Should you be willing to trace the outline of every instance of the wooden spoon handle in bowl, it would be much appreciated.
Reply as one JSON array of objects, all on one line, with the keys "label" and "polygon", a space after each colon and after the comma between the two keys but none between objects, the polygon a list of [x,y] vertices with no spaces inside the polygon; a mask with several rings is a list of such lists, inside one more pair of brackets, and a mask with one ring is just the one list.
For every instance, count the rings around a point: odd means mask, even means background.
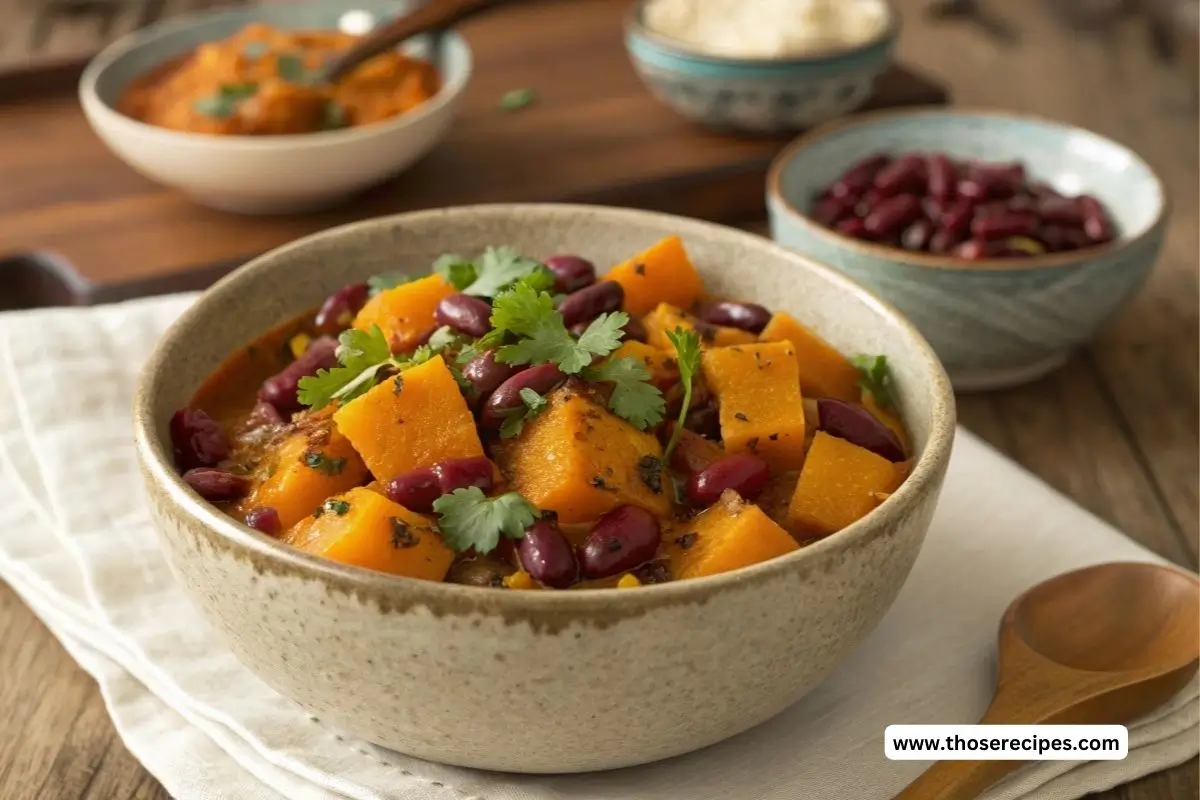
[{"label": "wooden spoon handle in bowl", "polygon": [[323,71],[324,80],[334,82],[365,61],[396,46],[402,42],[417,35],[450,27],[479,12],[507,0],[431,0],[409,14],[395,18],[386,24],[373,30],[353,47],[326,64]]}]

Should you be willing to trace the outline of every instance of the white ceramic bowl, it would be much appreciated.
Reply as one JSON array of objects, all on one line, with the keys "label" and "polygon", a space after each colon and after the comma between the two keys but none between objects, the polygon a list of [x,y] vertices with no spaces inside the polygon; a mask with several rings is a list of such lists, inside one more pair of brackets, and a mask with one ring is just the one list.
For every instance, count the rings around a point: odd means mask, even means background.
[{"label": "white ceramic bowl", "polygon": [[[236,213],[269,214],[309,211],[339,204],[371,186],[396,176],[432,149],[447,133],[472,69],[470,49],[460,37],[452,33],[442,35],[435,60],[444,82],[438,94],[416,110],[377,124],[316,133],[273,136],[220,136],[177,132],[149,125],[117,112],[117,98],[133,79],[202,43],[226,38],[252,22],[263,22],[282,29],[336,29],[347,11],[365,12],[378,22],[405,11],[406,5],[384,0],[357,0],[351,5],[320,0],[302,5],[270,5],[204,14],[154,25],[118,40],[95,57],[84,72],[79,85],[80,102],[94,131],[115,154],[140,173],[157,182],[185,191],[201,204]],[[416,42],[413,48],[429,56],[430,42]]]},{"label": "white ceramic bowl", "polygon": [[[650,762],[713,744],[772,717],[813,689],[873,630],[898,594],[920,550],[948,465],[954,429],[954,402],[945,373],[927,344],[903,318],[848,279],[760,237],[704,222],[648,212],[588,206],[507,205],[425,211],[349,225],[298,241],[260,257],[218,283],[183,314],[159,344],[143,372],[135,409],[137,449],[164,549],[184,588],[242,661],[273,687],[322,719],[363,738],[415,756],[472,767],[525,772],[579,772]],[[422,275],[441,252],[477,252],[487,245],[507,244],[535,257],[578,251],[606,267],[669,234],[679,234],[712,292],[762,302],[802,317],[844,352],[884,353],[892,366],[901,413],[913,436],[917,457],[907,481],[875,510],[839,533],[780,558],[712,577],[622,590],[524,591],[489,589],[396,577],[320,559],[247,527],[202,500],[179,478],[172,461],[167,421],[223,359],[275,324],[307,310],[347,282],[400,267]]]}]

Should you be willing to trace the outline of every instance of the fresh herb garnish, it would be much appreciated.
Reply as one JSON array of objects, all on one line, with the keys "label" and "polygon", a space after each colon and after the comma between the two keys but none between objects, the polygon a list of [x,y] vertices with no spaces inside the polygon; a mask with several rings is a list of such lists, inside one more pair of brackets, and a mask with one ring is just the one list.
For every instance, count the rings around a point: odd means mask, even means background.
[{"label": "fresh herb garnish", "polygon": [[248,43],[244,46],[242,52],[247,58],[256,59],[266,55],[269,50],[268,45],[264,42],[257,41]]},{"label": "fresh herb garnish", "polygon": [[284,80],[293,83],[306,83],[311,80],[312,74],[305,66],[303,60],[299,55],[291,54],[286,54],[278,56],[276,68],[277,75]]},{"label": "fresh herb garnish", "polygon": [[298,400],[315,411],[335,400],[348,402],[370,390],[392,370],[402,371],[426,362],[437,356],[437,352],[427,345],[421,346],[408,356],[396,356],[392,354],[387,339],[378,325],[373,325],[370,331],[348,329],[339,336],[339,346],[336,352],[339,366],[319,371],[316,375],[308,376],[299,381]]},{"label": "fresh herb garnish", "polygon": [[526,422],[531,420],[544,411],[548,405],[548,401],[532,389],[527,387],[520,390],[519,395],[522,405],[511,409],[505,412],[505,418],[500,430],[500,437],[506,439],[518,436],[522,431]]},{"label": "fresh herb garnish", "polygon": [[650,382],[650,372],[641,362],[629,357],[608,360],[596,366],[587,367],[582,376],[588,381],[612,383],[613,390],[608,402],[609,410],[632,424],[640,430],[646,430],[662,421],[666,405],[662,392]]},{"label": "fresh herb garnish", "polygon": [[454,254],[443,254],[436,259],[433,265],[433,272],[439,275],[458,291],[462,291],[474,283],[477,277],[477,272],[475,264],[469,260]]},{"label": "fresh herb garnish", "polygon": [[330,476],[339,475],[343,470],[346,464],[346,458],[330,458],[318,451],[309,451],[304,456],[304,461],[305,465],[325,475]]},{"label": "fresh herb garnish", "polygon": [[394,272],[390,273],[383,273],[371,276],[367,280],[370,296],[374,296],[382,292],[419,279],[419,278],[403,273]]},{"label": "fresh herb garnish", "polygon": [[522,283],[495,299],[491,320],[493,331],[486,337],[489,341],[509,335],[519,340],[498,348],[495,358],[499,363],[518,364],[554,363],[566,374],[577,374],[590,364],[595,357],[608,355],[619,346],[623,327],[628,321],[628,316],[622,312],[601,315],[575,340],[567,330],[561,315],[554,308],[550,295]]},{"label": "fresh herb garnish", "polygon": [[554,286],[554,274],[540,262],[523,256],[512,248],[504,247],[488,247],[476,261],[471,263],[475,270],[475,279],[461,291],[467,294],[484,297],[496,297],[506,289],[521,281],[537,291],[548,290]]},{"label": "fresh herb garnish", "polygon": [[221,84],[216,94],[196,100],[192,107],[196,112],[215,119],[227,119],[236,113],[238,103],[243,100],[254,95],[258,89],[258,83],[248,82],[246,83],[227,83]]},{"label": "fresh herb garnish", "polygon": [[327,130],[336,130],[347,126],[347,117],[345,109],[334,100],[327,100],[323,106],[322,119],[322,129]]},{"label": "fresh herb garnish", "polygon": [[497,545],[501,535],[514,539],[521,539],[537,517],[537,509],[519,493],[511,492],[490,499],[477,487],[468,487],[440,497],[433,504],[434,511],[440,515],[439,527],[443,541],[458,553],[473,548],[480,554],[490,553]]},{"label": "fresh herb garnish", "polygon": [[694,379],[700,368],[700,336],[695,332],[678,327],[673,331],[666,332],[666,336],[676,350],[680,381],[684,388],[684,394],[677,423],[664,453],[664,461],[669,463],[671,455],[678,442],[692,399]]},{"label": "fresh herb garnish", "polygon": [[536,92],[530,88],[519,88],[507,92],[502,98],[500,102],[501,108],[506,111],[516,111],[531,105],[536,99]]},{"label": "fresh herb garnish", "polygon": [[344,516],[349,512],[351,507],[350,503],[344,500],[336,498],[330,498],[323,503],[319,510],[336,514],[338,516]]},{"label": "fresh herb garnish", "polygon": [[427,345],[433,350],[437,352],[443,352],[450,349],[455,349],[470,342],[470,338],[456,331],[448,326],[443,326],[434,331],[428,340]]},{"label": "fresh herb garnish", "polygon": [[876,402],[881,408],[890,409],[894,407],[892,393],[892,379],[886,356],[882,355],[855,355],[848,360],[859,370],[861,376],[858,384],[861,389],[870,392]]}]

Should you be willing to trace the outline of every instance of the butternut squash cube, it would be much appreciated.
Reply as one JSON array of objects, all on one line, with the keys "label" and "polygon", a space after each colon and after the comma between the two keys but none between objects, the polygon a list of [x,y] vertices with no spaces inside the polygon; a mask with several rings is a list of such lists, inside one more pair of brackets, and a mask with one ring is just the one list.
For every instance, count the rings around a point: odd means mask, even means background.
[{"label": "butternut squash cube", "polygon": [[822,536],[838,531],[866,515],[900,484],[903,474],[897,465],[861,447],[823,432],[818,432],[814,438],[788,509],[789,526],[794,532]]},{"label": "butternut squash cube", "polygon": [[445,544],[430,521],[377,493],[365,488],[355,488],[346,493],[327,500],[316,517],[310,515],[288,531],[283,540],[301,549],[335,561],[391,574],[433,581],[443,581],[455,557],[454,551]]},{"label": "butternut squash cube", "polygon": [[334,416],[338,428],[349,440],[377,479],[385,480],[421,467],[428,467],[442,460],[483,456],[483,450],[473,417],[455,379],[441,357],[437,357],[405,371],[395,378],[389,378],[337,410]]},{"label": "butternut squash cube", "polygon": [[630,358],[646,367],[651,376],[651,382],[662,391],[678,382],[680,377],[673,346],[665,350],[634,340],[624,342],[610,357],[614,359]]},{"label": "butternut squash cube", "polygon": [[774,522],[757,506],[746,502],[732,490],[727,490],[719,501],[686,525],[676,527],[669,549],[669,561],[673,578],[678,580],[702,577],[730,571],[774,558],[798,549],[797,543],[788,532]]},{"label": "butternut squash cube", "polygon": [[660,303],[667,303],[686,309],[704,293],[703,280],[690,261],[679,236],[672,234],[624,262],[613,267],[603,278],[619,283],[624,291],[623,309],[631,315],[640,316],[649,312]]},{"label": "butternut squash cube", "polygon": [[520,493],[540,509],[556,511],[560,522],[566,524],[592,521],[621,504],[635,504],[663,518],[670,515],[669,487],[661,467],[662,448],[654,436],[638,430],[587,397],[562,389],[552,395],[549,408],[526,424],[522,434],[498,447],[497,461],[512,490]]},{"label": "butternut squash cube", "polygon": [[339,432],[329,414],[319,412],[301,419],[297,430],[280,443],[271,459],[264,466],[261,480],[241,504],[243,511],[260,506],[271,506],[278,513],[281,530],[285,530],[309,515],[328,498],[362,484],[367,479],[367,468],[347,438]]},{"label": "butternut squash cube", "polygon": [[455,288],[438,275],[432,275],[382,291],[367,302],[354,319],[353,327],[368,332],[373,325],[378,325],[388,339],[393,352],[399,353],[414,350],[427,333],[436,326],[435,311],[441,300],[455,293]]},{"label": "butternut squash cube", "polygon": [[702,367],[706,381],[718,398],[721,435],[726,453],[753,452],[766,461],[775,472],[800,469],[805,457],[805,420],[794,348],[788,341],[714,348],[702,353]]},{"label": "butternut squash cube", "polygon": [[849,401],[858,401],[860,373],[844,356],[815,333],[785,312],[776,312],[758,337],[763,341],[789,341],[794,346],[798,363],[801,388],[805,396],[834,398]]},{"label": "butternut squash cube", "polygon": [[718,347],[753,343],[758,340],[754,335],[741,329],[704,323],[683,312],[678,308],[665,303],[659,305],[642,320],[647,332],[647,342],[652,346],[668,352],[674,352],[674,347],[665,334],[680,328],[689,331],[696,331],[700,334],[702,347]]}]

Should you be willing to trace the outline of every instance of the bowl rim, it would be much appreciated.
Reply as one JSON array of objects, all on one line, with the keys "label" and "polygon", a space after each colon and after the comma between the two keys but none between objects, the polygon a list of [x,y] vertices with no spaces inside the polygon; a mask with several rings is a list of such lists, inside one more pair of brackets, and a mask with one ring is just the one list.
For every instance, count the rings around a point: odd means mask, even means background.
[{"label": "bowl rim", "polygon": [[820,50],[802,54],[772,57],[752,57],[732,56],[707,52],[671,36],[654,31],[645,24],[643,18],[645,7],[650,0],[635,0],[626,11],[624,17],[624,29],[627,36],[635,36],[644,39],[673,54],[694,60],[705,61],[733,66],[758,67],[823,63],[851,56],[897,39],[902,25],[901,17],[891,0],[869,0],[882,6],[887,16],[887,23],[876,36],[865,42],[852,46]]},{"label": "bowl rim", "polygon": [[[260,568],[319,581],[360,597],[374,597],[382,608],[389,608],[399,599],[436,608],[453,607],[515,614],[522,620],[535,613],[540,620],[620,619],[641,614],[649,607],[689,604],[726,590],[787,573],[804,563],[885,534],[885,513],[905,515],[938,488],[950,458],[956,423],[954,395],[947,374],[932,348],[912,324],[893,307],[841,273],[760,236],[713,223],[656,212],[591,205],[540,203],[470,205],[408,212],[341,225],[293,241],[252,260],[217,282],[170,325],[141,369],[134,399],[134,440],[144,479],[161,491],[176,510],[204,528],[220,544],[250,558]],[[684,237],[714,237],[743,242],[765,253],[817,273],[867,306],[899,337],[906,338],[913,356],[933,379],[929,386],[931,425],[928,441],[902,486],[875,509],[846,528],[783,556],[714,576],[640,587],[634,592],[590,588],[563,592],[533,591],[491,592],[475,587],[396,576],[341,563],[310,554],[241,523],[200,498],[182,480],[171,461],[171,444],[157,432],[166,429],[166,420],[155,420],[153,413],[167,351],[185,339],[188,330],[211,315],[209,304],[222,287],[235,286],[275,259],[316,244],[330,242],[359,231],[415,225],[458,216],[504,219],[516,214],[568,219],[601,214],[607,222],[645,222],[648,218]]]},{"label": "bowl rim", "polygon": [[[1113,139],[1079,126],[1028,113],[982,107],[958,106],[946,109],[934,105],[904,109],[888,109],[856,113],[824,124],[796,138],[775,156],[769,167],[766,180],[768,201],[811,234],[821,237],[836,246],[894,264],[964,272],[1019,272],[1076,266],[1095,257],[1122,252],[1147,239],[1164,225],[1169,216],[1171,201],[1163,181],[1156,171],[1133,149]],[[817,223],[782,192],[782,176],[796,155],[817,142],[849,128],[874,126],[894,119],[920,117],[979,117],[1019,120],[1055,129],[1059,132],[1089,136],[1125,153],[1151,177],[1158,198],[1157,213],[1153,220],[1135,235],[1119,238],[1109,243],[1067,252],[1050,253],[1023,259],[992,258],[969,261],[952,257],[910,252],[897,248],[854,239]]]},{"label": "bowl rim", "polygon": [[[254,21],[255,8],[239,7],[196,12],[164,20],[126,34],[104,48],[89,60],[79,80],[77,92],[84,111],[103,117],[107,124],[122,129],[126,133],[159,139],[162,144],[170,143],[249,150],[276,149],[287,146],[322,147],[344,145],[403,129],[440,112],[457,101],[467,86],[473,71],[473,54],[467,41],[454,30],[444,31],[446,43],[461,49],[465,64],[460,73],[452,76],[439,72],[442,81],[437,93],[419,106],[405,113],[367,125],[311,133],[259,135],[219,135],[173,130],[150,124],[125,115],[100,97],[96,87],[101,77],[118,59],[180,30],[220,21],[224,18],[245,18],[247,23]],[[180,53],[157,62],[161,64]]]}]

